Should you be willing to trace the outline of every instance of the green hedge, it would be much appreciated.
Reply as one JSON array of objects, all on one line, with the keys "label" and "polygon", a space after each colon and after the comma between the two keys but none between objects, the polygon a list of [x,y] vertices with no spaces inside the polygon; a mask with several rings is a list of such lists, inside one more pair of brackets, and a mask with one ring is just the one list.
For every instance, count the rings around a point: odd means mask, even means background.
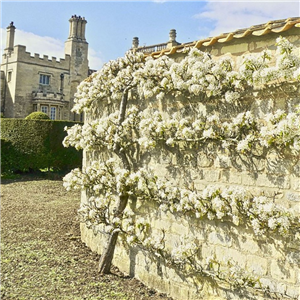
[{"label": "green hedge", "polygon": [[19,161],[20,159],[20,155],[16,150],[12,143],[11,142],[1,138],[1,172],[4,173],[10,172],[14,172],[18,171],[18,167],[16,166],[15,161]]},{"label": "green hedge", "polygon": [[46,169],[52,169],[56,171],[68,171],[74,168],[82,166],[82,151],[78,151],[72,147],[67,148],[63,147],[62,142],[67,133],[63,130],[65,126],[72,127],[76,122],[44,120],[7,119],[1,119],[1,169],[2,173],[9,172],[24,171]]}]

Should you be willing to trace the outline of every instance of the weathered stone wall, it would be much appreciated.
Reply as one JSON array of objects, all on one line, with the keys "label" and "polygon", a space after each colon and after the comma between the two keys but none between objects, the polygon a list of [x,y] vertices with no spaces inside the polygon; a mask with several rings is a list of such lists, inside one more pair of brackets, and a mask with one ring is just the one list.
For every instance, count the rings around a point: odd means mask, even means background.
[{"label": "weathered stone wall", "polygon": [[[237,264],[248,272],[259,278],[263,287],[269,287],[273,296],[278,293],[279,299],[285,299],[285,295],[293,299],[300,299],[300,265],[299,244],[292,238],[285,238],[272,234],[256,236],[252,229],[241,225],[237,226],[229,222],[225,222],[195,219],[180,215],[162,212],[155,203],[138,202],[131,204],[133,210],[150,222],[153,235],[160,235],[161,229],[165,231],[166,248],[172,250],[180,244],[180,238],[185,235],[196,238],[199,242],[199,249],[197,256],[203,261],[210,256],[214,256],[221,261],[230,261]],[[209,185],[228,186],[241,186],[248,190],[254,195],[264,194],[269,197],[274,197],[275,202],[292,209],[300,216],[300,158],[296,156],[280,156],[278,152],[270,151],[261,157],[248,157],[244,155],[233,155],[226,149],[208,148],[204,146],[195,150],[173,153],[162,150],[149,154],[147,164],[154,169],[157,175],[196,189],[200,191]],[[117,247],[113,263],[122,271],[139,279],[146,284],[179,300],[202,299],[271,299],[268,295],[250,289],[246,290],[235,290],[227,284],[217,285],[209,279],[193,274],[188,275],[181,271],[166,265],[162,259],[152,257],[149,252],[136,248],[125,249],[120,242]],[[196,110],[208,113],[214,110],[219,112],[224,118],[229,120],[240,112],[248,110],[252,111],[257,118],[261,118],[265,113],[272,112],[280,108],[288,112],[300,102],[300,85],[287,85],[283,87],[270,89],[266,92],[255,92],[232,110],[225,106],[214,103],[204,103],[197,99],[188,103],[183,99],[170,99],[158,105],[161,110],[169,114],[179,110],[184,118]],[[106,236],[94,235],[93,231],[81,224],[82,240],[94,251],[101,253],[106,240]]]}]

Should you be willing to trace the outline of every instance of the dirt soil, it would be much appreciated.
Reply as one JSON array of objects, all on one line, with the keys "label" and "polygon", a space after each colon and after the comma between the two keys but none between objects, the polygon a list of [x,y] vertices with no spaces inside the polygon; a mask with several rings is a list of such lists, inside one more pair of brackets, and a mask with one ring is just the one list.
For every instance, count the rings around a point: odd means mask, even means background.
[{"label": "dirt soil", "polygon": [[124,275],[116,268],[112,267],[112,274],[100,276],[97,271],[99,257],[81,242],[77,212],[81,198],[79,192],[68,192],[63,188],[61,180],[53,180],[28,176],[23,176],[17,179],[2,180],[1,189],[1,300],[24,300],[68,300],[108,300],[112,299],[133,300],[172,300],[166,296],[146,287],[137,280]]}]

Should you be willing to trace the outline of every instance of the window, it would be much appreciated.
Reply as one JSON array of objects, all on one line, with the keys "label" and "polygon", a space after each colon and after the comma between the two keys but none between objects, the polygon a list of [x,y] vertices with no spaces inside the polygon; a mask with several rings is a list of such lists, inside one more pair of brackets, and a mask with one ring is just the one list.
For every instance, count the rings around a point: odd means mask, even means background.
[{"label": "window", "polygon": [[40,79],[39,83],[45,85],[49,85],[50,81],[50,75],[46,75],[40,74]]},{"label": "window", "polygon": [[8,72],[7,81],[10,82],[11,81],[12,75],[12,71],[10,71]]},{"label": "window", "polygon": [[50,118],[51,120],[55,120],[56,118],[56,107],[51,107],[50,112]]},{"label": "window", "polygon": [[48,114],[48,106],[41,106],[41,112]]}]

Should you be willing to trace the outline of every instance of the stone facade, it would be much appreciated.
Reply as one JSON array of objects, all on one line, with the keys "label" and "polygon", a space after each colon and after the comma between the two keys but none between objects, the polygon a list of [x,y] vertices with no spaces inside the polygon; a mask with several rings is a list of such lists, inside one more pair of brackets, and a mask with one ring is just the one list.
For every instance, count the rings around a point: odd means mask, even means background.
[{"label": "stone facade", "polygon": [[33,55],[26,51],[26,47],[21,45],[14,45],[15,27],[12,22],[7,28],[7,38],[6,47],[2,58],[1,71],[1,93],[2,97],[1,111],[6,118],[23,118],[35,111],[42,111],[48,114],[51,119],[60,120],[79,120],[83,117],[70,112],[73,106],[74,94],[79,83],[87,77],[89,73],[88,64],[88,44],[85,38],[85,26],[87,22],[84,18],[75,16],[70,17],[70,29],[69,36],[65,44],[65,57],[58,60],[54,57],[50,58],[46,55],[42,57],[38,54]]},{"label": "stone facade", "polygon": [[[275,298],[280,299],[300,299],[300,266],[299,243],[292,238],[285,238],[272,234],[256,236],[251,229],[241,225],[237,226],[227,222],[194,219],[187,216],[160,211],[155,203],[138,202],[130,204],[135,213],[142,216],[150,223],[152,233],[158,235],[163,229],[165,233],[165,247],[170,250],[180,245],[180,238],[185,235],[196,238],[199,242],[197,256],[201,261],[212,256],[221,261],[226,260],[239,265],[239,267],[259,278],[263,287],[268,288],[271,294],[249,289],[235,289],[228,284],[217,285],[211,280],[191,272],[187,273],[166,264],[163,259],[151,256],[150,253],[137,247],[126,248],[120,241],[116,249],[113,263],[122,271],[137,278],[149,286],[180,300],[213,299],[254,299],[258,300]],[[204,146],[196,150],[174,153],[159,151],[150,155],[147,163],[158,175],[180,183],[184,186],[191,185],[200,192],[210,185],[217,185],[221,187],[240,186],[250,191],[254,195],[264,195],[274,197],[274,201],[294,210],[300,216],[300,157],[290,156],[279,157],[278,153],[271,151],[260,157],[232,156],[227,149],[209,149]],[[300,84],[287,84],[279,89],[275,87],[266,92],[256,91],[250,94],[235,111],[208,102],[202,103],[200,98],[187,103],[186,99],[171,99],[155,105],[166,113],[181,112],[184,118],[193,111],[201,110],[204,114],[216,109],[224,119],[229,119],[241,112],[251,110],[259,120],[263,113],[273,112],[279,108],[289,112],[291,108],[300,103]],[[264,48],[275,49],[275,41],[279,34],[271,33],[259,36],[247,35],[239,40],[232,40],[227,43],[219,43],[208,49],[219,57],[227,53],[237,59],[244,53],[260,51]],[[107,237],[95,233],[81,223],[82,240],[94,251],[101,253]],[[294,27],[279,33],[287,38],[300,49],[299,28]],[[170,55],[180,58],[184,54],[174,50]],[[83,194],[82,201],[86,199]]]}]

